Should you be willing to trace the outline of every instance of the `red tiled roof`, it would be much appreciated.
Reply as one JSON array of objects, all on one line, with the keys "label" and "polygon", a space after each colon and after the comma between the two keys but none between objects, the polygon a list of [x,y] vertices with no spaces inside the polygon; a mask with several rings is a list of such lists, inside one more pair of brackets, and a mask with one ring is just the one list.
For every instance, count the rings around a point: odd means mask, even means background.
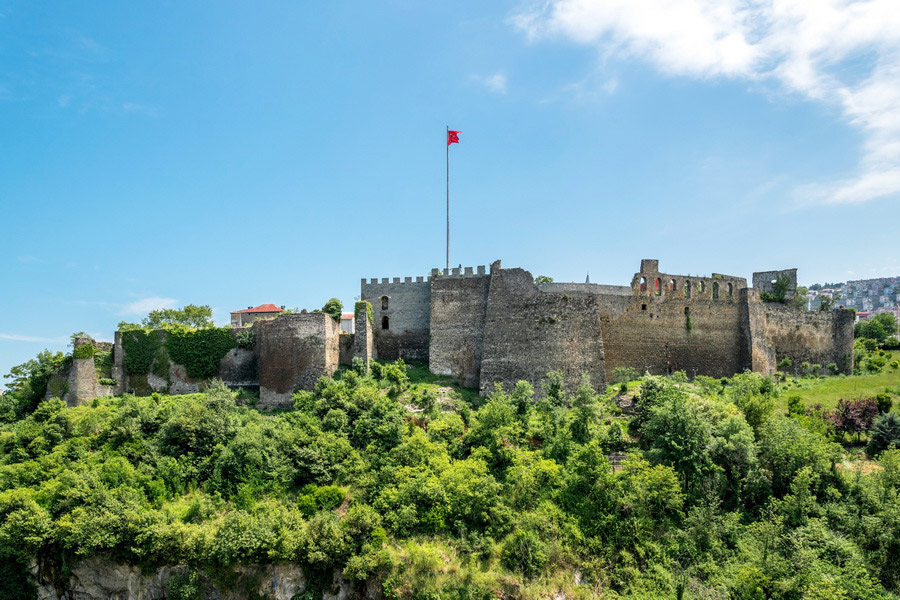
[{"label": "red tiled roof", "polygon": [[354,313],[342,313],[341,317],[342,321],[344,319],[354,319],[355,317]]},{"label": "red tiled roof", "polygon": [[237,311],[234,311],[230,314],[249,313],[270,313],[283,312],[282,308],[273,304],[264,304],[256,307]]}]

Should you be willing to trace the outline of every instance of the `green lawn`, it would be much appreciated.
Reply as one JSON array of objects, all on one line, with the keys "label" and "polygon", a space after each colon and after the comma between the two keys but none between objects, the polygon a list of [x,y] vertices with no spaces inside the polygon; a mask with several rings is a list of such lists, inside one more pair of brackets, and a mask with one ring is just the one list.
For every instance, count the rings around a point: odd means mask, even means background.
[{"label": "green lawn", "polygon": [[[787,397],[798,394],[807,406],[819,404],[826,408],[833,408],[841,398],[848,399],[871,397],[878,393],[885,392],[887,387],[895,397],[895,403],[900,403],[896,396],[900,394],[900,370],[894,370],[887,366],[882,373],[871,375],[864,375],[840,377],[826,377],[822,379],[797,379],[798,384],[793,384],[790,378],[785,386],[778,400],[779,408],[786,409]],[[894,352],[890,360],[897,359],[900,353]]]}]

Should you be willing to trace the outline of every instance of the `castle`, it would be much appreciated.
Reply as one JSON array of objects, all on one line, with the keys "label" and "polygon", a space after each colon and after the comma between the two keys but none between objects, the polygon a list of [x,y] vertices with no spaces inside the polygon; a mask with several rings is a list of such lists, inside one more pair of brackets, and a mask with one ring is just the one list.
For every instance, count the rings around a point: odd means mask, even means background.
[{"label": "castle", "polygon": [[[217,376],[233,387],[258,388],[262,407],[290,407],[293,391],[312,388],[319,377],[332,375],[341,364],[348,365],[360,358],[367,366],[373,359],[427,362],[432,373],[453,377],[464,386],[487,391],[497,382],[509,386],[522,379],[536,386],[549,370],[559,370],[572,386],[586,373],[597,390],[603,388],[619,367],[660,375],[682,370],[689,375],[724,377],[748,370],[770,375],[785,358],[798,365],[805,362],[836,372],[851,374],[853,366],[853,312],[845,309],[811,312],[786,303],[761,301],[761,292],[771,293],[776,279],[788,280],[787,299],[796,291],[796,269],[754,273],[751,288],[745,278],[713,273],[709,278],[661,273],[657,260],[644,260],[628,286],[570,283],[536,283],[531,273],[520,268],[503,269],[500,260],[487,267],[453,269],[447,274],[434,269],[429,277],[361,280],[361,299],[370,303],[373,311],[357,310],[354,334],[342,333],[337,322],[327,314],[306,311],[254,321],[248,329],[255,339],[252,347],[233,347],[220,359]],[[109,393],[164,391],[175,394],[198,391],[202,382],[190,379],[182,365],[174,364],[164,352],[160,363],[145,372],[126,369],[124,332],[116,332],[111,374],[116,386],[101,389],[84,374],[94,372],[76,358],[68,379],[67,402],[76,404],[98,391]]]},{"label": "castle", "polygon": [[779,275],[788,279],[788,300],[796,290],[796,269],[753,273],[753,288],[744,278],[714,273],[709,278],[661,273],[657,260],[646,259],[628,286],[569,283],[536,283],[531,273],[519,268],[503,269],[499,260],[489,267],[454,269],[444,276],[435,269],[427,281],[421,278],[362,280],[362,298],[373,304],[375,320],[375,350],[379,359],[427,360],[431,372],[456,378],[464,385],[486,391],[496,382],[511,384],[521,379],[536,384],[549,370],[559,370],[573,383],[585,372],[598,389],[611,380],[616,367],[631,367],[640,373],[667,374],[683,369],[688,375],[730,376],[748,369],[770,375],[785,357],[797,364],[833,365],[839,373],[852,373],[853,315],[851,311],[810,312],[782,303],[761,302],[760,292],[771,292]]}]

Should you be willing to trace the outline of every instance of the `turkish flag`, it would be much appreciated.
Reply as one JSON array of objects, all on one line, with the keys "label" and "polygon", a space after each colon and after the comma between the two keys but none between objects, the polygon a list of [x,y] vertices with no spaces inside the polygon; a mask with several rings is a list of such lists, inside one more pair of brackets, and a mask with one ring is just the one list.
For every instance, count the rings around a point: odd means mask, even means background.
[{"label": "turkish flag", "polygon": [[458,133],[462,133],[459,131],[448,130],[448,135],[447,144],[448,146],[454,143],[459,143]]}]

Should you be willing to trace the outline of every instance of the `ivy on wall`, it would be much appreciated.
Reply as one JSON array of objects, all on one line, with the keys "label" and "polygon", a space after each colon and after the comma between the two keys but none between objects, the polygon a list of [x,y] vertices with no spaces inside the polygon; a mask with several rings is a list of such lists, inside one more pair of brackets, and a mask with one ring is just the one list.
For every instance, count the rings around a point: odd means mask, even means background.
[{"label": "ivy on wall", "polygon": [[236,346],[237,342],[230,328],[205,328],[201,329],[173,328],[166,331],[159,330],[149,331],[142,329],[133,329],[122,331],[122,345],[124,353],[123,365],[126,373],[131,376],[147,375],[152,372],[160,377],[168,378],[169,361],[184,366],[188,376],[193,379],[208,379],[218,375],[219,363],[228,351]]},{"label": "ivy on wall", "polygon": [[205,328],[196,330],[184,329],[178,329],[168,332],[166,346],[172,361],[185,367],[188,376],[193,379],[207,379],[217,376],[219,369],[219,363],[228,351],[238,345],[230,328]]},{"label": "ivy on wall", "polygon": [[113,358],[113,354],[111,350],[99,350],[95,348],[94,351],[94,360],[97,373],[99,378],[110,378],[112,374]]},{"label": "ivy on wall", "polygon": [[141,329],[122,330],[122,345],[124,353],[123,367],[127,375],[145,375],[149,373],[155,357],[163,345],[165,338],[165,331],[148,331]]},{"label": "ivy on wall", "polygon": [[374,325],[374,315],[372,305],[368,301],[359,301],[355,303],[354,317],[357,318],[362,310],[365,310],[368,318],[369,322]]},{"label": "ivy on wall", "polygon": [[74,348],[73,353],[73,358],[77,359],[81,359],[92,358],[94,355],[94,346],[91,344],[84,344]]}]

